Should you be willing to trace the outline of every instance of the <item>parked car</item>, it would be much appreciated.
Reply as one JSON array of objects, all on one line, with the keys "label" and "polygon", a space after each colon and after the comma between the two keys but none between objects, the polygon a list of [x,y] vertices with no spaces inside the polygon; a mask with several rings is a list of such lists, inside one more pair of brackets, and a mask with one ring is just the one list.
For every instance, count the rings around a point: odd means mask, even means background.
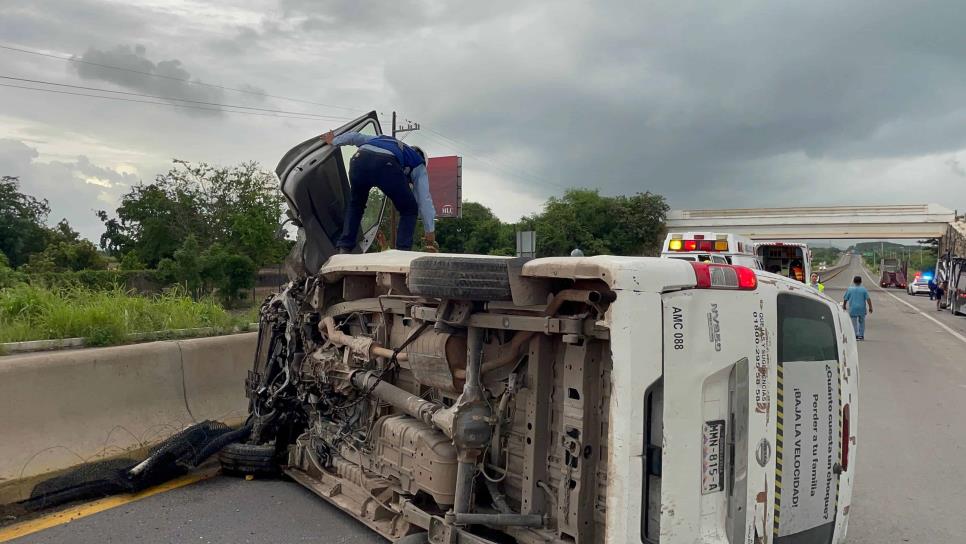
[{"label": "parked car", "polygon": [[914,296],[920,294],[924,294],[928,295],[930,293],[929,282],[932,276],[920,276],[915,277],[907,286],[907,293]]},{"label": "parked car", "polygon": [[[358,255],[325,254],[326,243],[309,239],[317,233],[302,232],[303,245],[293,251],[294,280],[262,306],[256,361],[246,383],[252,431],[247,442],[228,446],[221,454],[227,471],[250,473],[280,471],[390,540],[412,542],[592,543],[630,539],[665,544],[706,541],[755,542],[772,538],[838,543],[846,536],[855,471],[858,359],[851,322],[836,302],[801,287],[799,283],[737,265],[655,258],[606,256],[521,259],[392,251]],[[330,224],[301,206],[294,215],[299,223]],[[331,168],[338,176],[343,165],[305,164],[303,170]],[[374,121],[374,114],[353,123]]]}]

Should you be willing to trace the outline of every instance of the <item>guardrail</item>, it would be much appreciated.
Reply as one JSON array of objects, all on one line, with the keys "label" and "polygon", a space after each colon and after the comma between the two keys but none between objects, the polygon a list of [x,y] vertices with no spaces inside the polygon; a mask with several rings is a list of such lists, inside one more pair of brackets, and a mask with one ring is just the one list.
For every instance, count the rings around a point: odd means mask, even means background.
[{"label": "guardrail", "polygon": [[832,279],[845,270],[850,267],[850,262],[845,264],[836,266],[818,272],[819,276],[819,281],[824,283]]},{"label": "guardrail", "polygon": [[[258,330],[258,323],[251,323],[246,326],[238,327],[228,331],[219,328],[211,327],[184,329],[172,329],[148,332],[127,334],[126,338],[128,342],[133,343],[186,338],[198,338]],[[65,349],[72,349],[88,347],[86,338],[80,337],[72,337],[16,342],[0,343],[0,356],[6,355]]]},{"label": "guardrail", "polygon": [[195,422],[211,419],[238,424],[247,416],[247,400],[243,394],[245,377],[252,364],[256,344],[257,332],[232,335],[111,347],[16,355],[0,358],[0,472],[0,505],[27,498],[34,483],[57,472],[85,463],[130,453],[156,443]]}]

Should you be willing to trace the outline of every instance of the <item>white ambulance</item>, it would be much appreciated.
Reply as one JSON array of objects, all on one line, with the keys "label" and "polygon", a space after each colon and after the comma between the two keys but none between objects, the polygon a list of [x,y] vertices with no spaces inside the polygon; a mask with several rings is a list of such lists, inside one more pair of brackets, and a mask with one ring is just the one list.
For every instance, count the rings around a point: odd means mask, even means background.
[{"label": "white ambulance", "polygon": [[727,233],[701,232],[686,232],[682,233],[669,233],[665,240],[661,255],[662,258],[721,264],[731,264],[744,266],[754,269],[764,269],[754,251],[754,244],[750,239],[738,235]]}]

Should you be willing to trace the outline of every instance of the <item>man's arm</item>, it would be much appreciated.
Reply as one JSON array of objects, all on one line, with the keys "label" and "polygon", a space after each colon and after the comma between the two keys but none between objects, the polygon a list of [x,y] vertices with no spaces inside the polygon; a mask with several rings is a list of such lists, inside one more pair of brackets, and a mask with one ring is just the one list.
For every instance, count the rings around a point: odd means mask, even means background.
[{"label": "man's arm", "polygon": [[866,296],[866,300],[868,307],[868,309],[869,313],[873,313],[873,309],[872,304],[871,297],[867,292]]},{"label": "man's arm", "polygon": [[357,132],[347,132],[335,137],[331,131],[323,135],[323,138],[328,144],[336,146],[351,145],[358,147],[364,145],[374,137],[367,135]]},{"label": "man's arm", "polygon": [[413,169],[411,175],[413,183],[413,192],[417,202],[420,216],[423,222],[425,233],[428,235],[434,233],[435,208],[430,194],[428,174],[425,164],[422,164]]},{"label": "man's arm", "polygon": [[844,299],[842,305],[843,310],[847,310],[847,304],[850,298],[850,291],[847,289],[844,295]]}]

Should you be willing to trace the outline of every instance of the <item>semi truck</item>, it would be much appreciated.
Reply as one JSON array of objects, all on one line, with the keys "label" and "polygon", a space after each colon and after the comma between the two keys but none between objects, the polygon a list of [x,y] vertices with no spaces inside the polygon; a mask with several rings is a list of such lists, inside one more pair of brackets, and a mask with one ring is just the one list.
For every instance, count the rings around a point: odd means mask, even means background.
[{"label": "semi truck", "polygon": [[881,272],[879,285],[883,288],[894,288],[905,289],[907,285],[906,274],[907,264],[899,259],[893,258],[883,258],[880,262],[880,270]]}]

